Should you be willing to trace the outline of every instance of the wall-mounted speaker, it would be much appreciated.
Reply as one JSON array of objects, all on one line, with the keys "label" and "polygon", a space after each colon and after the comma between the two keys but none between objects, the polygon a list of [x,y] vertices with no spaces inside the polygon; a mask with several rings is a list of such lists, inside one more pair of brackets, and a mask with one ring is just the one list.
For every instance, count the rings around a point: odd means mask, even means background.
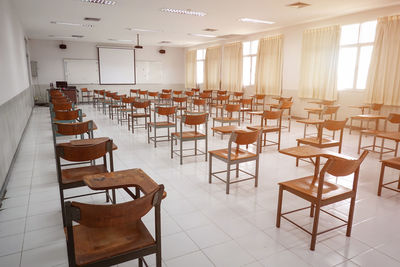
[{"label": "wall-mounted speaker", "polygon": [[166,52],[166,50],[162,49],[160,49],[159,52],[161,54],[165,54]]},{"label": "wall-mounted speaker", "polygon": [[67,47],[67,45],[65,44],[60,44],[59,47],[61,49],[66,49]]}]

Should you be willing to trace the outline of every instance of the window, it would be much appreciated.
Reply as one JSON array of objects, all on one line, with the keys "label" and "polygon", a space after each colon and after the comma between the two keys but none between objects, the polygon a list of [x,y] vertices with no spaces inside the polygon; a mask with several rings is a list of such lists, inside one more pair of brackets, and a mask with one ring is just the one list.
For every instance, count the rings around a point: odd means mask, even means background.
[{"label": "window", "polygon": [[366,83],[372,52],[374,41],[377,21],[369,21],[359,24],[354,24],[342,26],[341,33],[340,47],[338,67],[338,80],[337,82],[338,90],[353,89],[365,89]]},{"label": "window", "polygon": [[256,64],[258,45],[259,40],[253,40],[255,41],[243,42],[243,85],[245,86],[254,85],[255,81],[255,74]]},{"label": "window", "polygon": [[197,64],[196,69],[197,67],[197,82],[198,84],[202,84],[204,80],[204,65],[205,61],[206,49],[201,49],[197,50]]}]

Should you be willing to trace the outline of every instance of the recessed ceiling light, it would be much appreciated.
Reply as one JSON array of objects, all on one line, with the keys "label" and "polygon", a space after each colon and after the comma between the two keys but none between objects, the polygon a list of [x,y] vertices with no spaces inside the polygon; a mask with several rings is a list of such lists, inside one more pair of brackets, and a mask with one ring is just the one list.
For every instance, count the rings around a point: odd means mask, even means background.
[{"label": "recessed ceiling light", "polygon": [[205,31],[212,32],[219,31],[217,29],[213,28],[206,28],[202,30]]},{"label": "recessed ceiling light", "polygon": [[159,30],[146,29],[138,28],[128,28],[126,29],[131,31],[146,32],[162,32]]},{"label": "recessed ceiling light", "polygon": [[311,5],[303,2],[296,2],[288,5],[287,5],[288,7],[297,8],[303,8]]},{"label": "recessed ceiling light", "polygon": [[123,39],[116,39],[110,38],[107,40],[111,41],[124,42],[135,42],[133,40]]},{"label": "recessed ceiling light", "polygon": [[239,21],[244,22],[256,23],[267,24],[273,24],[276,22],[262,20],[249,18],[240,18]]},{"label": "recessed ceiling light", "polygon": [[168,41],[161,41],[158,43],[163,44],[168,44],[172,42]]},{"label": "recessed ceiling light", "polygon": [[85,17],[84,20],[89,21],[96,21],[97,22],[101,20],[101,18],[87,17]]},{"label": "recessed ceiling light", "polygon": [[53,35],[48,35],[48,36],[53,38],[68,39],[73,39],[82,38],[85,36],[81,35],[73,35],[69,36]]},{"label": "recessed ceiling light", "polygon": [[199,11],[194,11],[190,9],[184,10],[180,9],[166,8],[162,8],[161,11],[164,12],[174,13],[184,15],[202,16],[208,15],[207,14],[207,13]]},{"label": "recessed ceiling light", "polygon": [[85,27],[92,28],[93,26],[94,25],[88,24],[73,23],[67,22],[52,21],[49,23],[60,25],[75,26]]},{"label": "recessed ceiling light", "polygon": [[203,34],[189,33],[188,34],[188,35],[193,36],[199,37],[214,38],[217,36],[215,35]]},{"label": "recessed ceiling light", "polygon": [[116,3],[116,1],[108,0],[80,0],[83,2],[93,3],[98,4],[111,5],[115,5]]}]

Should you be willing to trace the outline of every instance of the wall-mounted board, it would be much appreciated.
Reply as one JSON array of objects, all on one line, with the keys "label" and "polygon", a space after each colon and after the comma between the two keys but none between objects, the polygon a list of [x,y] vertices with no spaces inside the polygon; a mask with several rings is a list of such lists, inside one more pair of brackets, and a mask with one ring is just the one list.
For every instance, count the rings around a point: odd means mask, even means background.
[{"label": "wall-mounted board", "polygon": [[88,59],[64,59],[64,64],[65,80],[70,84],[99,84],[98,60]]},{"label": "wall-mounted board", "polygon": [[100,84],[136,84],[135,67],[135,50],[132,48],[125,48],[103,47],[98,47],[98,51],[100,79]]},{"label": "wall-mounted board", "polygon": [[162,62],[156,61],[137,61],[136,64],[137,83],[142,84],[161,84],[163,81],[163,69]]}]

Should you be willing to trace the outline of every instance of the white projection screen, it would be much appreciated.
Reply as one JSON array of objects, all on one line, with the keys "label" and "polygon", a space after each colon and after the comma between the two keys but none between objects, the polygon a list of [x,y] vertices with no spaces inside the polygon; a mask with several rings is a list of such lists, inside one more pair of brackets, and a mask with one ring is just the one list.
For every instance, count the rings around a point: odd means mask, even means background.
[{"label": "white projection screen", "polygon": [[100,84],[136,84],[135,57],[135,53],[134,49],[126,48],[118,48],[98,47],[99,69],[99,78]]}]

